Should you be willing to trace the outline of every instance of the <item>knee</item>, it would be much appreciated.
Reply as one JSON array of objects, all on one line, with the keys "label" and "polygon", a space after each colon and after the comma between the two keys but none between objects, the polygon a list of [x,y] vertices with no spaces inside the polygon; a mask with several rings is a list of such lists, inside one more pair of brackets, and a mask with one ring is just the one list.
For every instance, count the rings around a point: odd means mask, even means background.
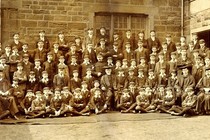
[{"label": "knee", "polygon": [[135,108],[136,110],[140,110],[140,106],[136,106]]}]

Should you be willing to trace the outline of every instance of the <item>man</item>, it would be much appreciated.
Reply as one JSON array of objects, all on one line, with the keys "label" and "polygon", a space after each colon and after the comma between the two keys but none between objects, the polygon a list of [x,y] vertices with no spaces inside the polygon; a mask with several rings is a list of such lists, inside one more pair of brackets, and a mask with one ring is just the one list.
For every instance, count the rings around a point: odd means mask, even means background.
[{"label": "man", "polygon": [[73,78],[70,79],[70,88],[71,92],[75,92],[73,91],[77,88],[80,88],[82,80],[81,82],[81,80],[78,76],[79,74],[77,70],[74,70],[73,73]]},{"label": "man", "polygon": [[63,68],[59,68],[58,70],[58,74],[55,75],[53,79],[53,82],[54,88],[58,88],[62,89],[64,87],[69,86],[69,78],[65,75],[64,70]]},{"label": "man", "polygon": [[200,47],[197,33],[193,33],[192,36],[193,47],[194,45],[195,47],[195,49],[199,49]]},{"label": "man", "polygon": [[172,51],[173,52],[176,51],[176,46],[174,42],[172,42],[172,39],[170,34],[167,34],[166,37],[167,49],[170,55]]},{"label": "man", "polygon": [[54,44],[53,42],[53,47],[50,51],[49,54],[51,58],[52,56],[51,60],[52,59],[51,61],[55,62],[53,63],[58,63],[59,59],[59,57],[63,55],[64,53],[60,50],[59,49],[59,45],[56,41]]},{"label": "man", "polygon": [[209,56],[210,52],[209,48],[206,47],[205,40],[204,39],[200,39],[199,42],[200,46],[199,51],[200,56],[203,58],[205,58],[205,56]]},{"label": "man", "polygon": [[105,44],[108,45],[109,45],[109,35],[108,35],[105,27],[101,27],[99,31],[99,34],[97,34],[95,44],[97,47],[99,45],[101,37],[102,38],[104,38]]},{"label": "man", "polygon": [[134,45],[135,41],[133,36],[132,35],[131,30],[127,30],[125,33],[125,37],[123,39],[123,50],[127,49],[126,48],[126,44],[129,43],[130,45],[131,52],[132,51],[136,50],[135,49]]},{"label": "man", "polygon": [[49,75],[49,79],[52,81],[54,77],[54,76],[56,73],[56,64],[54,60],[53,62],[53,57],[51,52],[48,52],[47,55],[47,61],[44,62],[43,65],[42,64],[44,70],[47,71],[48,75]]},{"label": "man", "polygon": [[73,96],[69,104],[69,109],[68,111],[72,113],[74,115],[79,115],[88,116],[90,115],[88,102],[87,97],[84,93],[83,95],[84,92],[83,91],[82,93],[80,88],[76,88],[74,91]]},{"label": "man", "polygon": [[164,54],[163,53],[159,53],[158,57],[159,55],[159,61],[156,63],[155,68],[155,74],[157,74],[157,76],[160,72],[161,68],[163,68],[163,66],[166,70],[166,74],[168,74],[168,71],[169,67],[167,62],[164,58]]},{"label": "man", "polygon": [[34,52],[34,59],[40,59],[41,63],[45,62],[46,60],[46,53],[47,53],[44,47],[44,42],[41,40],[40,39],[37,43],[37,47]]},{"label": "man", "polygon": [[61,31],[60,33],[59,31],[56,42],[58,42],[59,46],[59,51],[60,49],[63,53],[63,54],[68,51],[69,47],[68,46],[68,42],[65,37],[64,33]]},{"label": "man", "polygon": [[155,30],[151,30],[150,33],[150,38],[147,39],[148,48],[147,49],[151,51],[153,46],[155,46],[157,48],[157,52],[159,52],[161,48],[161,44],[159,40],[156,36],[156,31]]},{"label": "man", "polygon": [[91,63],[94,64],[97,62],[96,53],[93,48],[94,47],[92,43],[88,43],[86,47],[83,51],[82,58],[85,59],[85,57],[88,57]]},{"label": "man", "polygon": [[104,102],[106,102],[106,98],[101,89],[100,88],[96,88],[92,93],[92,95],[90,101],[90,106],[93,111],[94,109],[94,111],[96,115],[106,112],[107,106],[108,105]]},{"label": "man", "polygon": [[21,111],[25,113],[23,114],[27,114],[26,115],[30,113],[31,111],[31,106],[32,102],[35,98],[34,92],[31,90],[27,90],[26,96],[24,98],[21,102],[20,104],[21,108]]},{"label": "man", "polygon": [[19,119],[16,115],[19,111],[17,105],[13,96],[10,96],[11,92],[10,91],[10,84],[9,80],[6,79],[3,72],[1,70],[0,73],[0,119],[2,119],[11,114],[14,118],[18,120]]},{"label": "man", "polygon": [[111,46],[117,45],[117,48],[121,51],[122,50],[122,46],[123,40],[121,38],[119,33],[118,32],[114,32],[113,34],[113,38],[111,42],[111,43],[110,47]]},{"label": "man", "polygon": [[[120,97],[120,101],[118,105],[117,106],[117,107],[120,111],[122,113],[128,113],[127,110],[128,109],[133,105],[134,101],[133,97],[128,89],[124,89],[121,96]],[[133,113],[134,111],[135,110],[131,111],[129,111]]]},{"label": "man", "polygon": [[[185,91],[186,88],[190,87],[194,88],[195,84],[195,80],[193,76],[190,74],[190,70],[188,70],[192,67],[188,65],[186,65],[179,68],[183,69],[182,70],[183,75],[182,73],[182,75],[178,75],[177,78],[177,82],[175,84],[175,89],[177,89],[178,90],[176,94],[177,100],[180,100],[181,98],[181,101],[185,101],[184,100],[187,95],[187,93]],[[182,102],[178,101],[180,105],[180,103]]]},{"label": "man", "polygon": [[[206,68],[205,73],[205,74],[199,81],[196,86],[196,90],[197,89],[199,90],[197,94],[197,99],[196,110],[198,114],[203,114],[207,112],[205,112],[204,106],[205,106],[204,102],[205,104],[205,99],[207,99],[209,95],[207,94],[209,93],[208,89],[210,86],[210,68]],[[209,111],[209,109],[208,106],[205,107],[208,108],[208,110],[205,110],[208,111]],[[204,91],[206,90],[207,92]]]},{"label": "man", "polygon": [[39,41],[36,42],[36,46],[37,44],[40,40],[45,44],[42,45],[44,45],[44,49],[46,52],[50,51],[50,44],[48,39],[45,35],[45,31],[44,30],[40,30],[42,31],[39,31],[39,40],[38,38]]},{"label": "man", "polygon": [[171,110],[170,108],[169,111],[170,113],[171,111],[171,115],[182,116],[191,116],[196,114],[195,111],[196,104],[197,98],[196,94],[195,96],[194,93],[194,89],[192,87],[188,87],[186,90],[187,94],[186,98],[183,100],[181,108],[180,106],[172,106]]},{"label": "man", "polygon": [[200,56],[196,58],[195,63],[192,67],[192,76],[194,77],[195,81],[195,83],[199,83],[197,82],[202,78],[203,74],[203,64],[202,59]]},{"label": "man", "polygon": [[60,90],[60,88],[56,88],[55,91],[54,96],[51,100],[50,103],[50,107],[48,111],[46,112],[51,114],[48,116],[50,117],[57,117],[61,115],[62,107],[63,102]]},{"label": "man", "polygon": [[130,42],[126,42],[125,45],[125,49],[123,51],[123,57],[125,60],[126,58],[128,62],[130,62],[132,58],[133,60],[134,56],[134,53],[132,49],[131,50],[131,46]]},{"label": "man", "polygon": [[36,118],[41,117],[45,117],[46,111],[46,102],[45,97],[44,99],[41,93],[41,91],[36,91],[36,99],[33,100],[31,106],[31,114],[30,112],[28,116],[25,117],[28,119]]},{"label": "man", "polygon": [[21,51],[22,50],[22,46],[23,44],[20,40],[20,34],[18,33],[14,33],[13,36],[13,40],[10,44],[11,47],[16,46],[17,46],[18,51]]},{"label": "man", "polygon": [[[137,40],[135,45],[137,46],[138,41],[141,40],[139,41],[143,42],[143,46],[144,48],[148,48],[147,45],[147,40],[145,39],[145,35],[144,31],[140,31],[138,34],[138,38],[135,40]],[[136,46],[136,48],[137,48],[137,47]]]},{"label": "man", "polygon": [[149,59],[148,60],[148,55],[149,55],[148,51],[145,47],[144,49],[143,42],[140,40],[138,40],[137,48],[134,53],[135,53],[135,58],[137,62],[137,66],[139,63],[140,57],[144,57],[146,60],[147,63]]},{"label": "man", "polygon": [[112,75],[112,71],[110,67],[106,66],[104,66],[105,71],[105,75],[102,76],[100,81],[101,85],[101,89],[102,89],[104,93],[105,91],[106,99],[106,104],[107,104],[109,109],[111,109],[111,106],[114,106],[111,104],[111,100],[113,96],[113,84],[115,80],[115,76]]},{"label": "man", "polygon": [[93,74],[95,77],[95,78],[99,80],[104,73],[103,70],[104,72],[103,68],[106,64],[103,60],[103,56],[100,54],[98,54],[97,57],[98,62],[96,62],[94,66],[94,70]]},{"label": "man", "polygon": [[23,70],[23,64],[22,63],[18,63],[17,66],[17,71],[14,72],[13,79],[15,78],[19,80],[18,81],[19,87],[20,85],[23,89],[24,91],[26,88],[27,75],[26,71]]},{"label": "man", "polygon": [[171,86],[168,87],[164,90],[166,90],[166,93],[163,97],[163,99],[162,104],[158,105],[156,109],[157,110],[162,113],[162,112],[165,113],[169,113],[169,109],[175,104],[175,99],[176,99],[175,95],[173,91],[173,87],[169,87]]},{"label": "man", "polygon": [[27,76],[28,76],[30,72],[33,68],[34,66],[33,65],[29,60],[29,55],[27,54],[23,54],[23,71],[25,71]]}]

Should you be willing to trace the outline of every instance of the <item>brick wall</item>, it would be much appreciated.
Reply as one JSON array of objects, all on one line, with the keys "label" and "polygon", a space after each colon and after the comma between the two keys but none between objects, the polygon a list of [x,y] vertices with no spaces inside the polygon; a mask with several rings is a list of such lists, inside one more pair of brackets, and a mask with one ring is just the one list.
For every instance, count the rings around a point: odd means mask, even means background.
[{"label": "brick wall", "polygon": [[65,32],[66,35],[70,40],[72,36],[77,35],[84,36],[84,29],[91,27],[93,27],[94,23],[94,16],[93,18],[95,12],[113,12],[136,13],[144,13],[148,15],[149,19],[149,29],[154,29],[158,32],[158,36],[162,41],[164,38],[166,33],[171,33],[173,36],[175,41],[178,41],[180,34],[181,15],[180,0],[2,0],[1,16],[3,21],[2,23],[3,25],[1,33],[2,33],[2,42],[4,42],[10,38],[11,38],[12,33],[17,31],[21,33],[22,40],[28,42],[29,44],[33,42],[34,39],[37,35],[39,30],[44,29],[51,40],[55,40],[55,35],[61,30]]}]

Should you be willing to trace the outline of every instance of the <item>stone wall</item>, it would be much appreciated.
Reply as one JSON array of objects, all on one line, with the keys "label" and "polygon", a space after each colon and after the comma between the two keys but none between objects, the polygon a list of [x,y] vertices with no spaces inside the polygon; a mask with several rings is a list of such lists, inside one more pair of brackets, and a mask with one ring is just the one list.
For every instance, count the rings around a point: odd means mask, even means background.
[{"label": "stone wall", "polygon": [[[2,42],[6,42],[10,38],[14,32],[21,32],[21,39],[31,44],[37,35],[39,30],[45,30],[47,35],[51,40],[55,39],[55,35],[60,31],[64,31],[67,37],[71,38],[75,35],[84,36],[84,30],[90,27],[94,27],[94,16],[95,12],[104,12],[143,13],[148,15],[149,21],[149,30],[154,29],[158,32],[158,37],[163,41],[166,33],[171,33],[174,38],[174,41],[178,41],[180,35],[181,13],[181,5],[180,0],[2,0],[1,7],[2,28],[1,32],[2,36]],[[149,32],[145,34],[149,35]]]}]

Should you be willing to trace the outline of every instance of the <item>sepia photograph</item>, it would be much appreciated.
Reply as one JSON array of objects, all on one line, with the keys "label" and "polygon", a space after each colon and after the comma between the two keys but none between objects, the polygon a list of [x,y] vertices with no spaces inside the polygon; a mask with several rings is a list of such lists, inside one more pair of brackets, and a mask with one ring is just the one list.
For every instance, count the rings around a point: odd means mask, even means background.
[{"label": "sepia photograph", "polygon": [[206,140],[210,139],[210,15],[210,0],[0,0],[0,78],[0,140]]}]

